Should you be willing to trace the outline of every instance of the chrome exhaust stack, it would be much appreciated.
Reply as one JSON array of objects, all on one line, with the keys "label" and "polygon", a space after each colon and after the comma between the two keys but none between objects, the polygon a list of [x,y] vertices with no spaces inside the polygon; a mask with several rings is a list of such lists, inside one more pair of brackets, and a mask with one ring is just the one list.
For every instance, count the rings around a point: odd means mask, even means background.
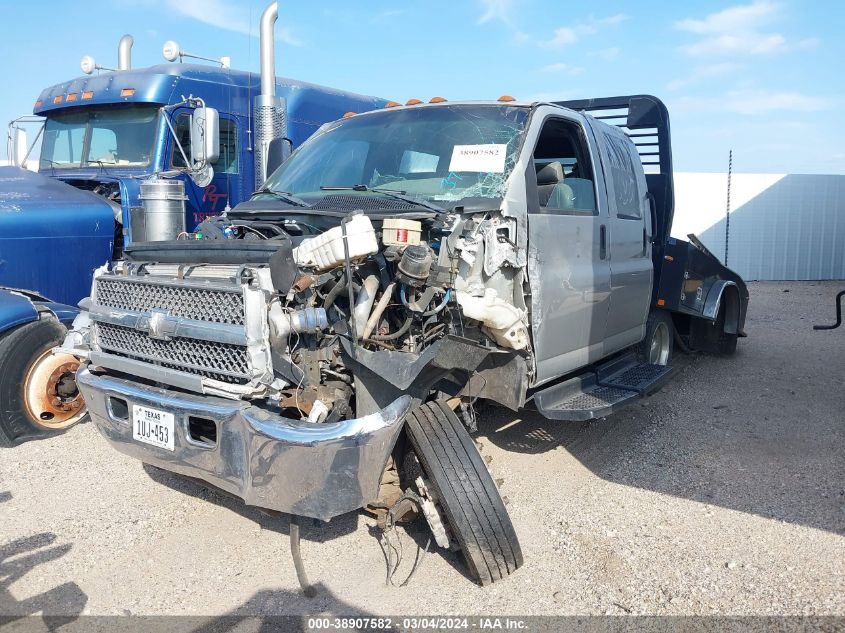
[{"label": "chrome exhaust stack", "polygon": [[255,97],[254,108],[255,145],[254,149],[255,171],[255,190],[259,189],[267,178],[268,152],[271,142],[275,139],[287,137],[286,104],[284,98],[276,96],[274,26],[278,16],[278,2],[273,2],[265,8],[260,21],[260,51],[261,93]]},{"label": "chrome exhaust stack", "polygon": [[133,36],[129,34],[125,34],[120,38],[118,49],[118,70],[123,71],[131,69],[131,52],[134,42]]}]

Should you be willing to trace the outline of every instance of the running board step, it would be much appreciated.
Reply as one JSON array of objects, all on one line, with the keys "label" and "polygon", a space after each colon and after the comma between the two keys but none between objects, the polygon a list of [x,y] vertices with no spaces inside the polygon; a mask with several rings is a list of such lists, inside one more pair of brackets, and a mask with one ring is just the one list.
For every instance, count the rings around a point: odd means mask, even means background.
[{"label": "running board step", "polygon": [[544,417],[554,420],[581,421],[605,417],[616,412],[634,400],[650,394],[659,389],[668,379],[674,370],[670,367],[637,362],[635,355],[628,355],[599,366],[595,371],[585,373],[536,393],[533,398],[537,408]]}]

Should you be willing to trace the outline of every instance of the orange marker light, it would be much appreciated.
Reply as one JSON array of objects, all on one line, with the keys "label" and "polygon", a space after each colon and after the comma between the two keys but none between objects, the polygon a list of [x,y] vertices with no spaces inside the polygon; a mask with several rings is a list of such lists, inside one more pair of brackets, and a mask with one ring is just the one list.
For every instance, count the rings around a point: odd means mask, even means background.
[{"label": "orange marker light", "polygon": [[40,99],[35,102],[35,108],[37,108],[41,107],[42,103],[42,99],[41,101]]},{"label": "orange marker light", "polygon": [[414,98],[412,98],[407,101],[405,105],[408,106],[421,104],[422,102],[421,100]]},{"label": "orange marker light", "polygon": [[94,94],[93,91],[84,91],[82,94],[82,100],[87,100],[92,99]]},{"label": "orange marker light", "polygon": [[384,107],[386,108],[390,108],[400,106],[401,104],[397,102],[393,101],[388,101],[385,105]]},{"label": "orange marker light", "polygon": [[130,97],[134,95],[135,93],[135,89],[133,88],[125,88],[121,90],[120,96],[123,97]]},{"label": "orange marker light", "polygon": [[53,98],[53,103],[56,104],[60,104],[62,101],[62,96],[60,95],[58,95]]},{"label": "orange marker light", "polygon": [[665,255],[664,258],[665,260],[670,262],[674,261],[674,257],[670,255]]},{"label": "orange marker light", "polygon": [[657,306],[661,307],[665,306],[665,300],[663,299],[658,299],[657,302]]},{"label": "orange marker light", "polygon": [[508,95],[503,95],[498,98],[499,103],[500,102],[512,102],[517,100],[512,96]]},{"label": "orange marker light", "polygon": [[356,115],[357,113],[350,111],[344,114],[342,118],[345,119],[350,118]]},{"label": "orange marker light", "polygon": [[66,102],[74,102],[77,100],[78,94],[76,93],[69,93],[66,97]]},{"label": "orange marker light", "polygon": [[429,103],[440,103],[448,101],[443,97],[439,96],[435,96],[430,99]]}]

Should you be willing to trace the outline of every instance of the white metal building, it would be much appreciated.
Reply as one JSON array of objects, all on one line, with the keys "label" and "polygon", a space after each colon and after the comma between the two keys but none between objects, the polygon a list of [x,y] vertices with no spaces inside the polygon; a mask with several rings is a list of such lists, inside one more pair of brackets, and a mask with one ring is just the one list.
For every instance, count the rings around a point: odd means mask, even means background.
[{"label": "white metal building", "polygon": [[681,239],[694,232],[714,254],[724,262],[727,236],[727,265],[747,280],[806,280],[845,279],[845,175],[757,174],[733,173],[731,187],[731,210],[729,228],[726,219],[727,173],[682,173],[675,173],[676,202],[672,235]]}]

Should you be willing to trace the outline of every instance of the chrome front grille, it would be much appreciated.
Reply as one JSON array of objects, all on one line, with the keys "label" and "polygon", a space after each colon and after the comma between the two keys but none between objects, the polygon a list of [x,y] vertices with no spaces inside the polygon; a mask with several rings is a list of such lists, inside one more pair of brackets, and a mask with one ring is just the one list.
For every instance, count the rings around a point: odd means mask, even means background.
[{"label": "chrome front grille", "polygon": [[130,311],[148,312],[152,310],[163,310],[172,315],[202,321],[227,324],[244,325],[245,321],[244,301],[241,288],[234,286],[231,290],[176,283],[170,284],[149,282],[116,277],[100,276],[96,281],[96,303],[101,306]]},{"label": "chrome front grille", "polygon": [[97,343],[103,351],[125,357],[230,383],[241,384],[249,381],[249,366],[247,348],[237,345],[186,338],[174,338],[170,340],[153,339],[146,334],[132,328],[105,323],[96,323]]}]

